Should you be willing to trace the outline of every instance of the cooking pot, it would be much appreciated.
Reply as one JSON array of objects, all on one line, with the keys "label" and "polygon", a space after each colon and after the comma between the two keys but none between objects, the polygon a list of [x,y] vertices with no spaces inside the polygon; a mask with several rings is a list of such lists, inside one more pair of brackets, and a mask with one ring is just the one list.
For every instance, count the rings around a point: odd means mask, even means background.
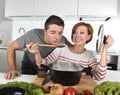
[{"label": "cooking pot", "polygon": [[65,86],[72,86],[77,84],[80,80],[82,73],[83,67],[78,64],[72,63],[59,63],[59,66],[57,62],[57,64],[55,63],[53,63],[48,66],[42,64],[41,67],[44,68],[49,69],[49,73],[52,81],[55,83],[59,83]]}]

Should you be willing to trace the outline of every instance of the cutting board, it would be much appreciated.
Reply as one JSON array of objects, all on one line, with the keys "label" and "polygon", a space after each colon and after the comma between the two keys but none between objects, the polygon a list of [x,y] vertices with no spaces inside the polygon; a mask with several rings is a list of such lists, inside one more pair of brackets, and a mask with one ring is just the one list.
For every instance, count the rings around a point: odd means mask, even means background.
[{"label": "cutting board", "polygon": [[[94,88],[98,85],[97,84],[89,75],[82,75],[80,80],[78,84],[71,87],[74,87],[78,93],[82,91],[88,90],[87,91],[93,92]],[[36,77],[34,81],[34,83],[40,86],[42,82],[44,79],[45,78],[37,77]],[[48,82],[48,83],[44,85],[44,88],[47,89],[48,87],[49,86],[53,86],[51,85],[56,84],[51,81]],[[67,88],[69,86],[64,86],[64,88]]]}]

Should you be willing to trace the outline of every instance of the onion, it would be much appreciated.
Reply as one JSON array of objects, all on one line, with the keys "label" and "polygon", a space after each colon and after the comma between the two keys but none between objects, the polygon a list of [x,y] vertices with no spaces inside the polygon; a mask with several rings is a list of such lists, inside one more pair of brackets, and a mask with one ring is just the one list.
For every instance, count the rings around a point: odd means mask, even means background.
[{"label": "onion", "polygon": [[51,89],[50,91],[51,95],[63,95],[64,93],[64,86],[60,84],[54,84]]}]

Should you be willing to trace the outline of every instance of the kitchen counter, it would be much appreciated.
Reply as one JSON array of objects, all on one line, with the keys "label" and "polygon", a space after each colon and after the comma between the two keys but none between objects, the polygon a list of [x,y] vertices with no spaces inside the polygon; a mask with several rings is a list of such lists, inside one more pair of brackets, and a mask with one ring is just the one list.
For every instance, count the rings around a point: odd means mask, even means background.
[{"label": "kitchen counter", "polygon": [[6,50],[8,48],[5,46],[1,46],[0,44],[0,49],[2,49]]},{"label": "kitchen counter", "polygon": [[5,73],[0,73],[0,84],[4,84],[8,82],[19,81],[23,81],[27,82],[32,83],[36,77],[36,75],[21,75],[21,76],[11,80],[6,80],[4,77]]},{"label": "kitchen counter", "polygon": [[[3,50],[1,49],[6,50],[7,50],[8,46],[1,46],[0,44],[0,49]],[[16,50],[19,51],[25,51],[26,49],[27,48],[23,49]]]},{"label": "kitchen counter", "polygon": [[[21,76],[16,78],[12,80],[8,80],[4,79],[4,77],[5,73],[0,73],[0,84],[14,81],[21,81],[30,82],[28,83],[34,82],[34,81],[37,76],[35,75],[21,75]],[[105,81],[116,81],[120,82],[120,78],[119,74],[120,76],[120,71],[107,70],[109,71],[107,73],[105,79],[101,80],[102,81],[97,81],[95,80],[97,84],[99,84]]]},{"label": "kitchen counter", "polygon": [[116,81],[120,82],[120,71],[108,70],[106,76],[103,80],[99,81],[95,81],[98,83],[96,84],[99,84],[105,81],[114,81],[112,82]]}]

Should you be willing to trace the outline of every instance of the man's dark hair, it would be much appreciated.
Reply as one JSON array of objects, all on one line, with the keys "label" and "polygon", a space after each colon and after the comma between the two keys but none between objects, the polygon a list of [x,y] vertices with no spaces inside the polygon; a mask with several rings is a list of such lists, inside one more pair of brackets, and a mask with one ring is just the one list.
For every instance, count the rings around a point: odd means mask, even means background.
[{"label": "man's dark hair", "polygon": [[51,15],[46,21],[44,27],[46,30],[49,28],[49,25],[54,24],[61,26],[65,27],[64,26],[64,21],[59,17],[55,15]]}]

